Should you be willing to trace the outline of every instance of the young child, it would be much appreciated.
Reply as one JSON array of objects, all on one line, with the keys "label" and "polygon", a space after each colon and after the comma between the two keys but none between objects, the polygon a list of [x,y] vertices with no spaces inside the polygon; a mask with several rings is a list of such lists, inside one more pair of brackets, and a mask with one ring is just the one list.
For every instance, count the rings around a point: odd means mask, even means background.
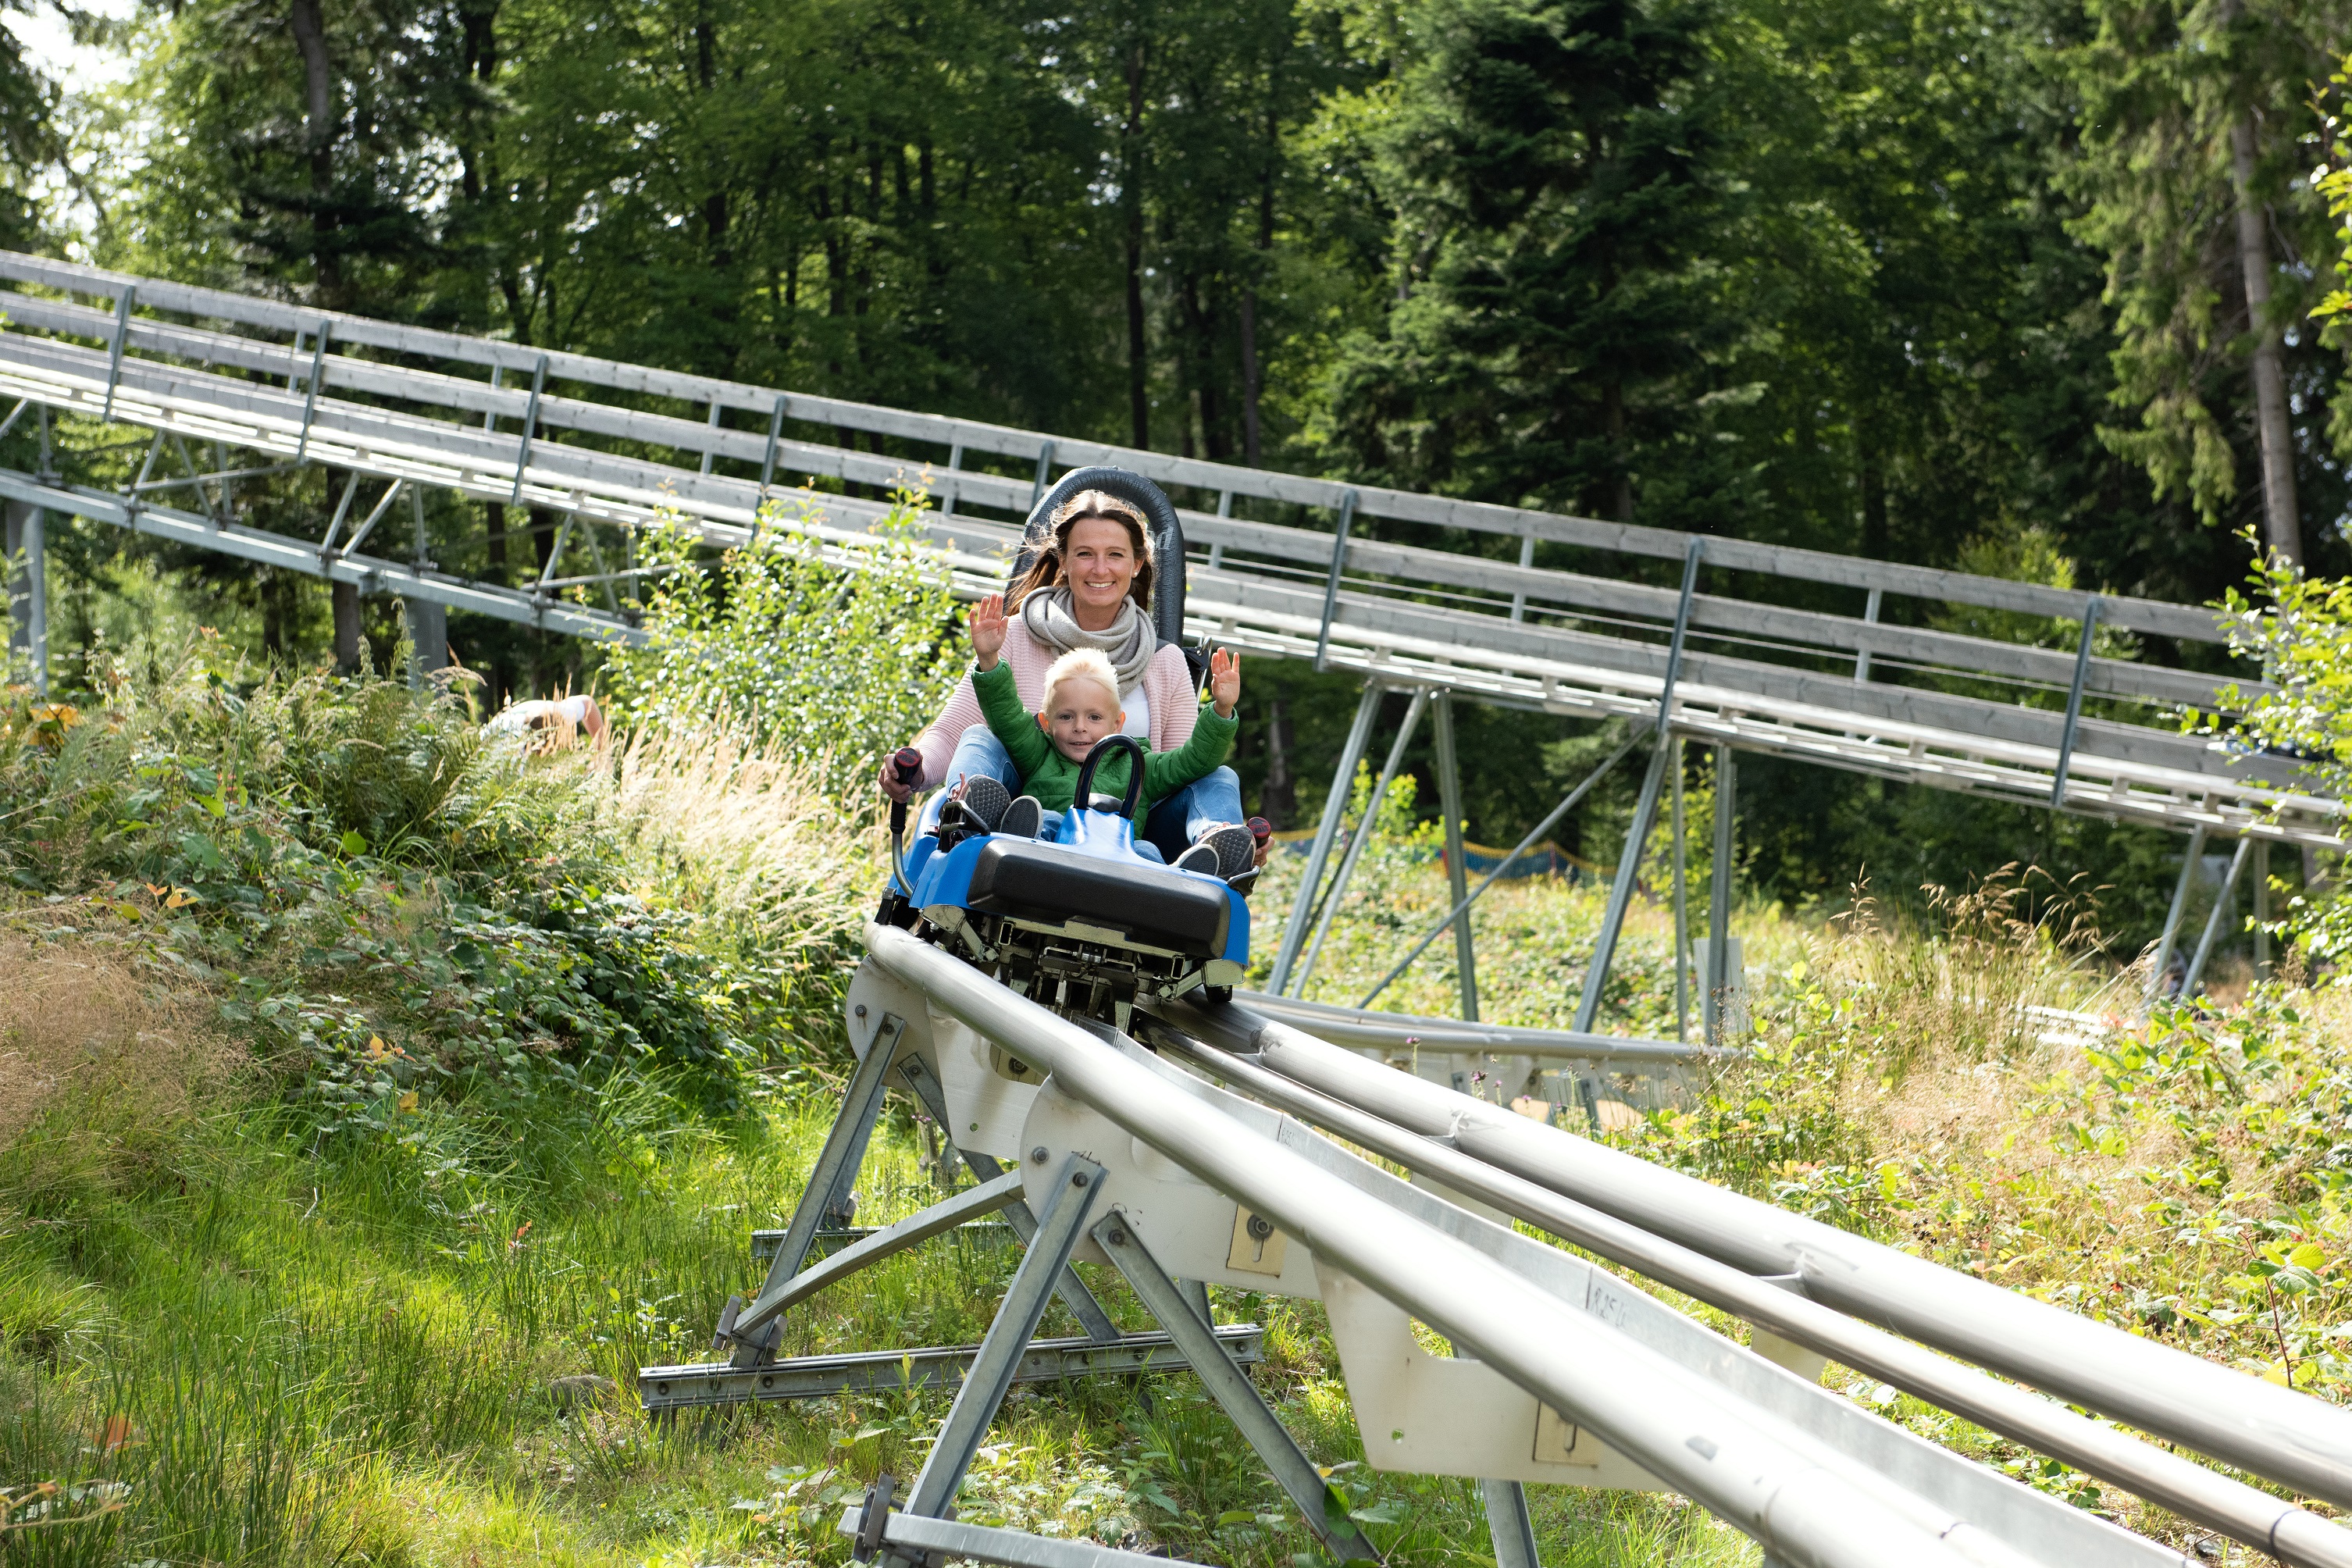
[{"label": "young child", "polygon": [[[1003,597],[992,594],[981,600],[970,616],[974,656],[973,689],[989,725],[1022,774],[1025,794],[1007,808],[996,830],[1024,836],[1046,837],[1072,806],[1080,767],[1094,746],[1125,724],[1115,672],[1103,654],[1087,647],[1065,654],[1047,670],[1041,708],[1033,717],[1020,703],[1013,671],[998,658],[1007,633]],[[1237,729],[1238,659],[1227,650],[1216,650],[1210,658],[1211,709],[1200,715],[1191,738],[1174,752],[1146,754],[1137,819],[1140,822],[1156,802],[1202,778],[1224,763]],[[1123,796],[1129,781],[1129,756],[1121,749],[1103,757],[1090,786],[1094,793]],[[1218,848],[1204,842],[1188,848],[1175,862],[1178,868],[1217,873]]]}]

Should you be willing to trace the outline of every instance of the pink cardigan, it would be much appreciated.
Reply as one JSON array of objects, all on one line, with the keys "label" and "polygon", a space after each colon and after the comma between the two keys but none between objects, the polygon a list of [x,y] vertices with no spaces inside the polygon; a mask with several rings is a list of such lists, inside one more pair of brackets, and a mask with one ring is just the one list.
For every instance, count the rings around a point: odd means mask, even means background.
[{"label": "pink cardigan", "polygon": [[[1172,751],[1186,743],[1197,722],[1199,698],[1181,649],[1163,643],[1146,668],[1141,683],[1149,705],[1150,720],[1150,745],[1154,752]],[[940,714],[914,742],[922,757],[922,774],[918,789],[939,787],[955,745],[967,727],[986,724],[967,672],[949,699]],[[1034,711],[1042,700],[1045,677],[1057,654],[1034,640],[1018,616],[1009,616],[1003,658],[1011,666],[1021,701]]]}]

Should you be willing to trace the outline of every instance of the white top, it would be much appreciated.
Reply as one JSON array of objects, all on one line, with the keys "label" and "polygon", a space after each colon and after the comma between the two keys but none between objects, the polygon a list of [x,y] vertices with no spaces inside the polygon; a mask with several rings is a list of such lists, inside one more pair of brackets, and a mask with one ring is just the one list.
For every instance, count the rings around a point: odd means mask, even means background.
[{"label": "white top", "polygon": [[1123,732],[1148,741],[1150,733],[1150,715],[1149,699],[1143,685],[1139,682],[1122,694],[1121,700],[1125,715]]}]

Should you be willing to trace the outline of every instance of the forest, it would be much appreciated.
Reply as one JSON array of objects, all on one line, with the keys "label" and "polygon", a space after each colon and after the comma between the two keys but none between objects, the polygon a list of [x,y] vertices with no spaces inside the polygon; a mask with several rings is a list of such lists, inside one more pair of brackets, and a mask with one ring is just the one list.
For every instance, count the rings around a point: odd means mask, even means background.
[{"label": "forest", "polygon": [[[59,10],[82,43],[128,62],[121,85],[73,92],[0,30],[2,242],[153,274],[788,387],[1297,471],[2193,603],[2241,583],[2260,543],[2340,575],[2352,413],[2336,414],[2344,354],[2323,324],[2342,243],[2327,195],[2341,16],[2325,6],[2225,0],[1240,0],[1237,4],[702,0],[293,0],[285,7],[181,0],[118,16]],[[2127,926],[2160,896],[2162,842],[2095,823],[1941,799],[1765,763],[1745,831],[1761,885],[1794,899],[1834,894],[1874,866],[1893,884],[2043,858],[2121,888]],[[323,591],[126,543],[107,530],[62,540],[58,647],[121,635],[132,581],[281,657],[323,641]],[[1253,796],[1286,825],[1318,796],[1351,698],[1288,668],[1255,684],[1241,755]],[[1538,816],[1587,743],[1511,714],[1476,715],[1473,741],[1542,761],[1472,781],[1473,832],[1503,843]],[[579,676],[578,654],[483,626],[456,635],[522,689]],[[461,550],[493,576],[529,572],[554,523],[498,510]],[[1948,628],[2032,639],[2049,631],[1971,624]],[[1591,821],[1569,848],[1606,852]]]}]

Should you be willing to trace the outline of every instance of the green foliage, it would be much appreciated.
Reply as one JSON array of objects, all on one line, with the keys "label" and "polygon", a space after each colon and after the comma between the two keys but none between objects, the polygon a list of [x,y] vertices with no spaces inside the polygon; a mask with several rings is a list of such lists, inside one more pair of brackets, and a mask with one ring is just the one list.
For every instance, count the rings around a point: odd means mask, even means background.
[{"label": "green foliage", "polygon": [[[69,723],[17,690],[0,725],[0,777],[14,805],[0,822],[0,875],[44,902],[40,931],[90,930],[217,990],[217,1008],[327,1131],[395,1134],[422,1101],[482,1096],[557,1110],[580,1089],[623,1073],[662,1076],[682,1093],[728,1101],[766,1051],[827,1048],[863,865],[853,849],[711,864],[680,851],[678,813],[714,812],[755,846],[762,834],[815,844],[814,805],[771,763],[766,792],[711,773],[690,751],[634,753],[617,767],[489,746],[454,700],[383,680],[251,675],[202,639],[175,656],[137,659],[110,673],[101,705]],[[789,945],[764,909],[794,925]]]},{"label": "green foliage", "polygon": [[[2257,552],[2257,563],[2248,576],[2249,594],[2231,587],[2223,601],[2233,650],[2260,659],[2272,688],[2250,694],[2232,685],[2217,697],[2233,722],[2191,711],[2187,725],[2214,734],[2242,755],[2263,751],[2298,758],[2317,792],[2341,800],[2352,787],[2352,580],[2314,576],[2279,553]],[[2339,965],[2352,955],[2352,899],[2341,886],[2324,895],[2314,890],[2292,898],[2284,924],[2314,960]]]},{"label": "green foliage", "polygon": [[1331,384],[1332,433],[1369,472],[1477,496],[1622,517],[1631,514],[1633,472],[1685,424],[1700,344],[1723,326],[1707,279],[1716,205],[1710,169],[1718,132],[1715,102],[1696,87],[1706,13],[1697,6],[1570,0],[1469,0],[1406,13],[1372,148],[1382,195],[1397,216],[1393,266],[1399,296],[1383,336],[1351,342]]},{"label": "green foliage", "polygon": [[728,552],[708,571],[688,531],[675,527],[649,535],[643,554],[650,566],[669,569],[645,612],[647,645],[616,653],[608,667],[611,690],[622,716],[656,727],[700,726],[714,719],[754,735],[842,803],[868,795],[877,755],[913,736],[935,715],[965,663],[946,565],[924,540],[919,495],[902,491],[895,509],[863,537],[829,536],[800,522],[789,502],[772,503],[753,543]]},{"label": "green foliage", "polygon": [[[2303,175],[2314,125],[2305,101],[2327,66],[2321,42],[2333,24],[2323,12],[2290,5],[2249,8],[2182,0],[2103,0],[2087,7],[2098,32],[2075,51],[2070,66],[2084,99],[2082,154],[2066,179],[2085,204],[2076,232],[2107,259],[2107,296],[2116,309],[2116,406],[2137,416],[2137,427],[2102,428],[2100,438],[2149,473],[2158,496],[2184,496],[2209,525],[2221,521],[2240,489],[2239,412],[2247,406],[2245,372],[2256,331],[2273,331],[2300,319],[2312,305],[2305,268],[2270,266],[2272,313],[2261,323],[2249,320],[2234,224],[2241,200],[2261,204],[2264,222],[2285,234],[2289,254],[2310,258],[2331,251],[2318,203]],[[2248,189],[2239,193],[2232,136],[2247,138]]]}]

